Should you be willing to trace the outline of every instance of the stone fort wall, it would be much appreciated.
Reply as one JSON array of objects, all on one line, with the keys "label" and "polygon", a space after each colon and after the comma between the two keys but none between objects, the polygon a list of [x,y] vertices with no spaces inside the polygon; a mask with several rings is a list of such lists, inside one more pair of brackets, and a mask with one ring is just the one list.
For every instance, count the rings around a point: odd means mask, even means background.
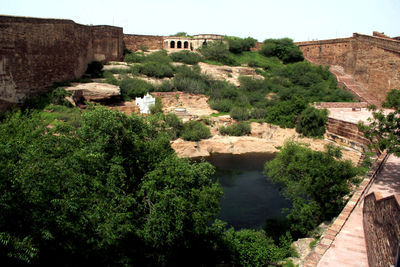
[{"label": "stone fort wall", "polygon": [[144,48],[151,50],[158,50],[163,49],[163,44],[164,38],[163,36],[141,35],[128,34],[124,34],[123,37],[125,48],[131,51],[136,51],[141,50]]},{"label": "stone fort wall", "polygon": [[8,105],[20,103],[25,97],[42,91],[46,87],[56,82],[78,78],[85,72],[88,63],[95,60],[100,61],[121,60],[123,55],[123,28],[107,26],[86,26],[77,24],[70,20],[46,19],[5,16],[0,16],[0,109],[5,109]]},{"label": "stone fort wall", "polygon": [[400,41],[392,38],[385,38],[378,36],[371,36],[354,33],[351,38],[334,39],[328,40],[305,42],[300,42],[296,43],[303,52],[306,59],[315,64],[330,65],[338,65],[344,68],[345,73],[352,75],[357,82],[368,91],[368,94],[375,97],[378,101],[383,102],[388,91],[392,89],[400,89],[400,54]]},{"label": "stone fort wall", "polygon": [[383,267],[384,266],[394,266],[400,242],[400,195],[392,195],[385,198],[379,193],[375,192],[366,196],[364,200],[363,215],[363,220],[365,236],[369,266]]}]

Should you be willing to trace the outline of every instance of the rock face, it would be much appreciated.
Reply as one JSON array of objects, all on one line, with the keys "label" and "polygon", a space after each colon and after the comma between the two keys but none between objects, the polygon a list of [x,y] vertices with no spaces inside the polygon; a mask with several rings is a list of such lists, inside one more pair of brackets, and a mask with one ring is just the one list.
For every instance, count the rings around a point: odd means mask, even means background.
[{"label": "rock face", "polygon": [[186,109],[187,113],[191,115],[196,117],[209,115],[213,113],[218,113],[218,111],[210,108],[208,104],[208,99],[205,95],[197,94],[193,94],[182,92],[155,92],[151,94],[155,97],[160,97],[163,105],[163,109],[164,113],[168,113],[173,112],[178,108],[182,108]]},{"label": "rock face", "polygon": [[[308,145],[311,149],[320,151],[324,150],[325,145],[330,144],[330,141],[322,139],[318,139],[302,138],[296,133],[294,129],[283,129],[279,127],[265,123],[261,124],[257,123],[251,123],[252,127],[251,136],[243,136],[239,137],[214,135],[212,138],[195,142],[185,141],[181,139],[177,139],[171,143],[172,148],[177,152],[178,156],[183,157],[201,157],[208,156],[213,153],[222,153],[243,154],[252,152],[261,153],[265,152],[272,153],[278,152],[280,147],[284,145],[285,141],[291,139]],[[355,164],[357,164],[362,154],[354,149],[344,148],[342,152],[343,154],[343,159],[350,160]]]},{"label": "rock face", "polygon": [[211,76],[216,79],[223,80],[225,80],[238,86],[240,85],[238,78],[243,75],[247,76],[251,76],[263,79],[263,77],[262,76],[257,74],[255,70],[255,69],[248,67],[240,67],[220,66],[212,65],[201,62],[197,63],[201,68],[202,72]]},{"label": "rock face", "polygon": [[104,83],[100,83],[92,82],[94,83],[90,83],[78,84],[70,87],[66,87],[65,90],[68,91],[72,92],[74,98],[79,97],[81,97],[88,101],[96,101],[107,100],[111,98],[116,96],[120,96],[120,88],[117,86],[109,84]]}]

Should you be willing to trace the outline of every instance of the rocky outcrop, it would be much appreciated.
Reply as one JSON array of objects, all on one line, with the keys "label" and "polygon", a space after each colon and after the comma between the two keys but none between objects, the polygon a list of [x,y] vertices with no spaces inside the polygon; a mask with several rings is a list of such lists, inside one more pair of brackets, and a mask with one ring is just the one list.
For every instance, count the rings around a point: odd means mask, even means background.
[{"label": "rocky outcrop", "polygon": [[[303,138],[292,129],[283,129],[279,127],[265,123],[252,123],[252,129],[251,136],[243,136],[239,137],[214,135],[212,138],[203,140],[196,142],[186,141],[178,139],[170,143],[172,147],[180,157],[201,157],[208,156],[213,153],[223,153],[242,154],[254,152],[259,153],[275,153],[279,151],[279,147],[283,146],[286,140],[291,139],[305,144],[314,150],[322,151],[327,144],[331,143],[330,141],[323,139],[317,139]],[[361,157],[361,153],[350,148],[343,148],[343,159],[351,160],[356,165]]]},{"label": "rocky outcrop", "polygon": [[241,76],[251,76],[263,79],[263,76],[257,74],[255,70],[255,69],[248,67],[240,67],[222,66],[218,66],[205,63],[199,61],[199,65],[203,73],[209,75],[214,78],[217,79],[227,81],[234,84],[234,85],[239,86],[240,84],[238,78]]},{"label": "rocky outcrop", "polygon": [[74,99],[81,98],[88,101],[97,101],[108,100],[113,97],[120,96],[120,88],[117,86],[109,84],[92,82],[92,83],[77,84],[73,86],[64,88],[67,91],[72,92]]}]

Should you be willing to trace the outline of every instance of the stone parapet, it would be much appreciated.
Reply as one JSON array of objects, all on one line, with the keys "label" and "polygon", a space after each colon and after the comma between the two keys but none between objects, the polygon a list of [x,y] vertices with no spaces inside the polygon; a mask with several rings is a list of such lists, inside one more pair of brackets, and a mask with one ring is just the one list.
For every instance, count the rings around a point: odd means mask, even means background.
[{"label": "stone parapet", "polygon": [[383,198],[381,193],[377,192],[373,192],[365,197],[363,211],[363,219],[365,237],[367,249],[368,261],[370,266],[379,267],[394,266],[400,240],[400,195],[393,195]]}]

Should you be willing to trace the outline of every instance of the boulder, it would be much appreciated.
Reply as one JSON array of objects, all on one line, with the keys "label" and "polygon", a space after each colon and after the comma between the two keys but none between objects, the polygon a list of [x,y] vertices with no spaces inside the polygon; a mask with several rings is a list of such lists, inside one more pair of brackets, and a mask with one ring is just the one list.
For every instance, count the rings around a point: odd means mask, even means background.
[{"label": "boulder", "polygon": [[78,84],[65,88],[66,91],[72,92],[74,100],[76,101],[76,97],[83,98],[88,101],[93,100],[95,101],[106,100],[116,96],[120,96],[120,88],[114,85],[103,83],[91,82],[93,83],[88,83]]}]

